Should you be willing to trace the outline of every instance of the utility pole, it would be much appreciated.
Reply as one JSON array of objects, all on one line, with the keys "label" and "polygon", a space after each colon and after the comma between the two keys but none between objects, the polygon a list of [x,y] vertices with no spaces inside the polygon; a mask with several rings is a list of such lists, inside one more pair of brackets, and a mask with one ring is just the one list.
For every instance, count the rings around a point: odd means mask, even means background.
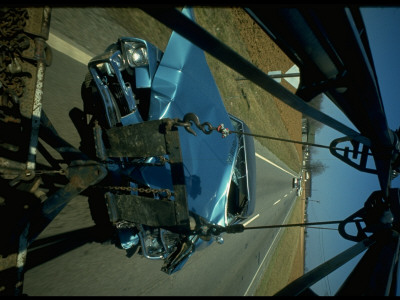
[{"label": "utility pole", "polygon": [[311,201],[315,202],[320,203],[320,200],[315,200],[307,199],[309,200],[306,199],[302,199],[307,202],[310,201]]}]

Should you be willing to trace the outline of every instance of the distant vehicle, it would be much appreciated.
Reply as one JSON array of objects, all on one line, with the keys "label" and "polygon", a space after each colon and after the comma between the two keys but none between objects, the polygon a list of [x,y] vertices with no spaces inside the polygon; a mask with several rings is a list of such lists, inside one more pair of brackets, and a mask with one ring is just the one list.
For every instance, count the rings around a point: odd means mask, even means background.
[{"label": "distant vehicle", "polygon": [[298,183],[299,179],[296,177],[292,179],[292,188],[297,188],[298,187]]},{"label": "distant vehicle", "polygon": [[301,185],[297,188],[296,193],[296,195],[299,196],[301,196],[303,189]]},{"label": "distant vehicle", "polygon": [[301,184],[302,180],[302,176],[298,177],[296,177],[292,179],[292,188],[295,188],[296,190],[297,197],[298,196],[300,196],[302,192],[302,188]]},{"label": "distant vehicle", "polygon": [[[187,127],[177,126],[179,141],[174,143],[174,147],[180,147],[182,163],[171,162],[168,155],[154,155],[155,148],[153,144],[157,138],[151,138],[160,132],[159,126],[140,137],[118,138],[118,144],[122,141],[127,145],[118,151],[128,153],[141,144],[151,154],[135,157],[126,155],[110,156],[105,148],[111,139],[103,134],[125,132],[138,125],[144,125],[166,119],[181,120],[190,113],[192,122],[195,115],[200,120],[216,126],[223,124],[234,131],[251,133],[247,125],[241,120],[229,114],[226,110],[202,50],[173,31],[164,53],[149,42],[138,38],[124,37],[108,47],[104,53],[93,58],[88,65],[90,72],[82,87],[82,96],[89,129],[99,129],[88,147],[96,152],[97,160],[105,152],[105,157],[101,160],[107,162],[110,176],[106,179],[108,184],[121,190],[89,195],[89,203],[95,224],[110,228],[107,224],[111,222],[113,228],[106,230],[116,231],[120,246],[125,250],[141,245],[141,252],[146,258],[166,260],[161,271],[171,274],[180,269],[195,251],[217,241],[222,242],[221,236],[188,233],[182,230],[181,224],[190,220],[190,229],[198,230],[211,224],[226,226],[240,223],[253,213],[255,206],[255,181],[256,171],[254,141],[250,135],[230,134],[224,137],[217,131],[207,135],[195,126],[190,134]],[[189,218],[181,218],[179,225],[165,226],[176,221],[186,210],[175,211],[187,207]],[[174,196],[179,192],[185,196],[183,202],[178,205]],[[182,11],[190,18],[194,18],[191,8]],[[175,170],[179,170],[179,177],[172,175]],[[168,196],[165,191],[172,192]],[[167,139],[162,137],[161,142]]]}]

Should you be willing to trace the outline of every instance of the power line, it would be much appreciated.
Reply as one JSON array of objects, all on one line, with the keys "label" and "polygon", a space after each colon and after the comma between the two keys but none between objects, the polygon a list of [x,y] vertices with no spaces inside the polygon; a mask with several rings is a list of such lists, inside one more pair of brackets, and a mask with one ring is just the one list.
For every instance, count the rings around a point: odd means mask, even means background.
[{"label": "power line", "polygon": [[306,228],[322,229],[333,230],[337,230],[335,231],[339,230],[336,228],[332,228],[320,227],[316,227],[310,226]]}]

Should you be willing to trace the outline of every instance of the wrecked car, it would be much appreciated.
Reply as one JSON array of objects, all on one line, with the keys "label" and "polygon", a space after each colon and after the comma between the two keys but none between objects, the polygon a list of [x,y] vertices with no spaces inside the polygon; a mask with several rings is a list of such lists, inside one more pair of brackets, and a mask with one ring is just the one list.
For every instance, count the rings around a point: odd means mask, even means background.
[{"label": "wrecked car", "polygon": [[[129,37],[121,37],[101,54],[93,58],[88,64],[89,72],[82,86],[83,110],[87,119],[86,132],[89,138],[82,140],[81,149],[107,166],[108,175],[100,184],[89,191],[89,203],[93,219],[103,232],[110,230],[116,234],[119,246],[127,251],[138,246],[141,254],[147,258],[164,260],[162,271],[171,274],[179,270],[196,250],[204,248],[215,241],[222,243],[221,228],[242,222],[253,213],[255,206],[255,153],[253,137],[242,133],[252,133],[245,122],[227,112],[202,50],[173,31],[166,48],[164,52],[144,39]],[[194,20],[193,9],[185,8],[183,13]],[[229,128],[240,134],[229,134]]]}]

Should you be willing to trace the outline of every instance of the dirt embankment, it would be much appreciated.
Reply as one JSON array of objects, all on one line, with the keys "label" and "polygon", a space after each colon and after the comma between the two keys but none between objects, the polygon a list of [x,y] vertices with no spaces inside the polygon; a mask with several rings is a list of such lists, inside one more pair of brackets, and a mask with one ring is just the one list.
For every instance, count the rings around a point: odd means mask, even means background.
[{"label": "dirt embankment", "polygon": [[[240,30],[241,38],[246,42],[248,50],[254,64],[261,70],[265,72],[274,71],[280,71],[283,73],[287,72],[294,64],[282,51],[250,17],[241,9],[232,9],[232,15],[236,17],[236,21]],[[292,140],[301,141],[301,120],[302,116],[300,112],[290,107],[279,99],[274,97],[275,102],[280,112],[281,117]],[[296,90],[289,83],[282,79],[283,86],[293,92]],[[301,144],[295,144],[297,150],[301,159],[302,156]]]}]

